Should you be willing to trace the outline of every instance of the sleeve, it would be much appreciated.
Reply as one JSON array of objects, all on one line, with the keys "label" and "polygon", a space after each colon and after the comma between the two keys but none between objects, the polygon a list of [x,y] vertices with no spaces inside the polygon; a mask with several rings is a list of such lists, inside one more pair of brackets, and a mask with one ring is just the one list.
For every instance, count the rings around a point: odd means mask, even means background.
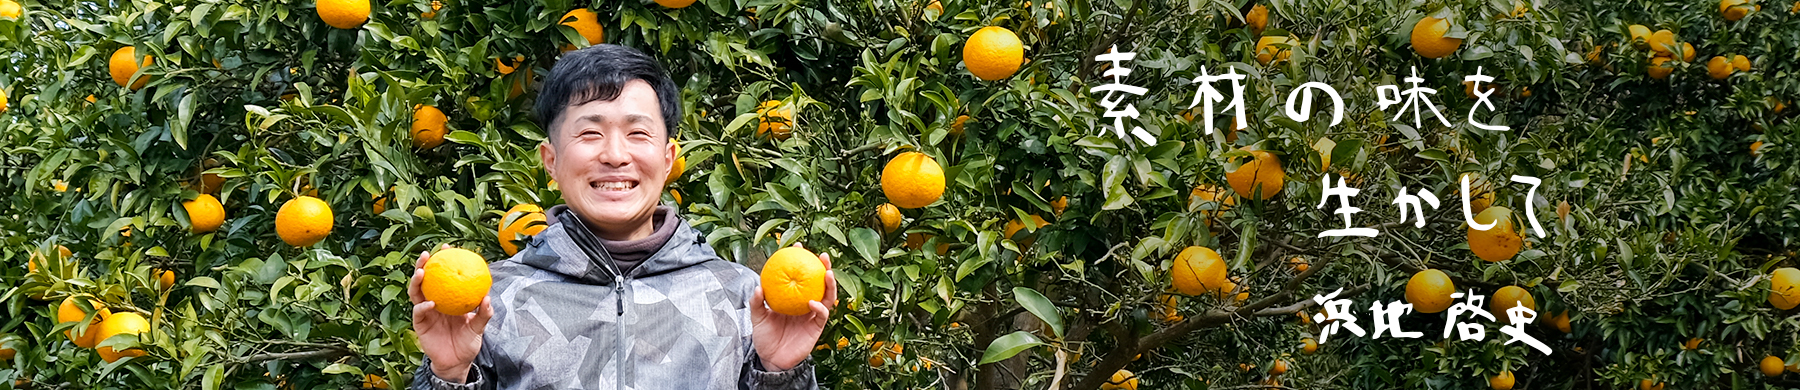
[{"label": "sleeve", "polygon": [[741,377],[742,385],[739,389],[764,390],[815,390],[819,388],[814,372],[813,358],[808,358],[789,370],[773,372],[766,371],[760,363],[760,359],[752,355],[745,364],[744,371]]},{"label": "sleeve", "polygon": [[457,384],[448,382],[436,376],[431,369],[430,358],[426,356],[415,373],[409,390],[493,390],[497,387],[491,380],[491,370],[478,362],[471,364],[466,383]]}]

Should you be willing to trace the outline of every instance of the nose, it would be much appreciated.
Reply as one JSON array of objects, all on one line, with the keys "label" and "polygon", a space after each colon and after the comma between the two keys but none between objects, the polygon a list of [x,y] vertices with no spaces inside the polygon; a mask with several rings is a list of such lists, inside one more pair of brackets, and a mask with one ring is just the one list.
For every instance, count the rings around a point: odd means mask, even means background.
[{"label": "nose", "polygon": [[604,137],[600,145],[600,149],[596,156],[596,161],[610,168],[623,168],[627,166],[631,163],[630,155],[627,151],[627,137],[619,136]]}]

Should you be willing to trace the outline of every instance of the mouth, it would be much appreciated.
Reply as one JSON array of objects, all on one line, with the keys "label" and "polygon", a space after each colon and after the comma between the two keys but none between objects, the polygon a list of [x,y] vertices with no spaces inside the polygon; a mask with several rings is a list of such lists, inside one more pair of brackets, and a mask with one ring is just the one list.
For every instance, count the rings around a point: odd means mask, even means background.
[{"label": "mouth", "polygon": [[639,186],[639,181],[633,180],[612,180],[602,181],[596,180],[589,183],[590,187],[599,191],[612,192],[623,192],[633,190]]}]

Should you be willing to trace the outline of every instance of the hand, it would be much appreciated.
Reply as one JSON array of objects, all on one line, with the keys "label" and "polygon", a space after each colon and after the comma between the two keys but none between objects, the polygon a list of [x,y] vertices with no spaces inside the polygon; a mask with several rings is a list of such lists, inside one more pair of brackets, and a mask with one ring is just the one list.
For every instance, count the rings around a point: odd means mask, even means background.
[{"label": "hand", "polygon": [[[791,316],[775,312],[766,305],[763,289],[758,285],[749,303],[753,328],[752,340],[764,368],[773,371],[784,371],[794,368],[808,357],[821,336],[830,314],[830,307],[835,306],[837,299],[837,285],[828,254],[820,254],[819,258],[826,268],[824,301],[810,301],[811,312],[801,316]],[[802,246],[796,242],[795,247]]]},{"label": "hand", "polygon": [[[465,383],[468,372],[480,350],[485,326],[494,314],[488,298],[484,297],[475,311],[458,316],[450,316],[435,310],[436,303],[424,299],[421,288],[424,270],[431,254],[427,251],[422,253],[416,263],[416,268],[408,286],[409,298],[413,304],[412,325],[418,338],[419,344],[426,356],[430,358],[433,372],[439,378],[454,383]],[[450,248],[446,244],[439,250]]]}]

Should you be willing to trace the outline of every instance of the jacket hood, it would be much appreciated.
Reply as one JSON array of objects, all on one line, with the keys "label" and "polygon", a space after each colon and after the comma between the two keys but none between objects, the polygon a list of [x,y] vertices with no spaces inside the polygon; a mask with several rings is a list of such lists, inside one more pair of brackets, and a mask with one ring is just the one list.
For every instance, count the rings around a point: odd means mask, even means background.
[{"label": "jacket hood", "polygon": [[[613,281],[606,268],[599,263],[600,259],[591,259],[579,249],[570,236],[573,232],[557,217],[564,211],[575,213],[564,205],[557,205],[546,211],[548,227],[533,238],[527,248],[508,260],[538,269],[563,275],[582,283],[608,285]],[[719,258],[711,247],[705,244],[703,234],[677,215],[674,219],[674,234],[654,253],[625,276],[632,279],[652,276],[678,270]]]}]

